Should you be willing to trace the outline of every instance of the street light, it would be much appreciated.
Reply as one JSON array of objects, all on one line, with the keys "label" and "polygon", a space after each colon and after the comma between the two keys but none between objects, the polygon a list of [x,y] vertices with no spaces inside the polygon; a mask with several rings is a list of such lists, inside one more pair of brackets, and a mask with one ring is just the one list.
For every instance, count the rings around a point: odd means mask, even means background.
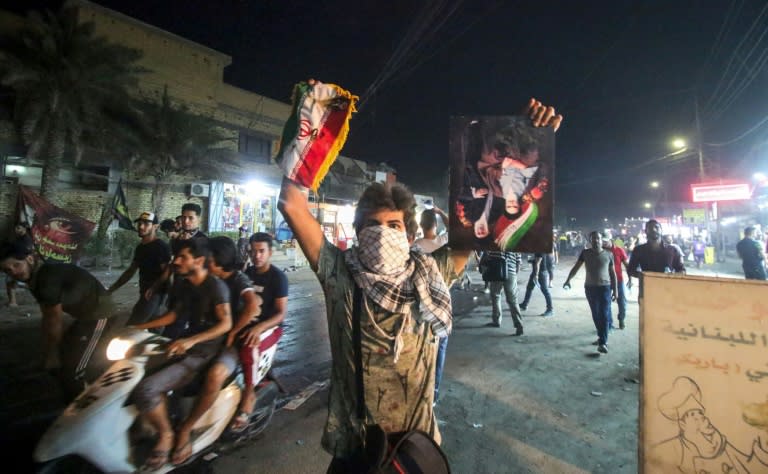
[{"label": "street light", "polygon": [[686,141],[682,138],[674,138],[671,143],[673,147],[677,150],[686,149],[687,145]]},{"label": "street light", "polygon": [[651,182],[650,183],[650,187],[653,188],[658,188],[660,185],[658,181],[653,181]]},{"label": "street light", "polygon": [[644,202],[643,206],[647,209],[651,209],[652,208],[652,204],[649,202]]}]

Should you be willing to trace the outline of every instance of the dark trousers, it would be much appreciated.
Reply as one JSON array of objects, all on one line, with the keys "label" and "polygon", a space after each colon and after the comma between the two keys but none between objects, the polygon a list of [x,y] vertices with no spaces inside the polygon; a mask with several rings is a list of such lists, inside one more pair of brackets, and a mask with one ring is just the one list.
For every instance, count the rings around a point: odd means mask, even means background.
[{"label": "dark trousers", "polygon": [[63,394],[67,402],[75,398],[83,389],[86,382],[91,382],[98,378],[112,362],[106,359],[106,348],[117,325],[116,318],[104,318],[95,320],[75,320],[67,329],[62,338],[61,345],[62,368],[58,374],[62,388]]},{"label": "dark trousers", "polygon": [[764,267],[760,266],[749,267],[743,266],[743,268],[745,275],[745,279],[766,280],[766,271]]},{"label": "dark trousers", "polygon": [[585,292],[591,311],[593,320],[598,336],[598,343],[602,345],[607,343],[609,323],[611,319],[611,290],[610,286],[585,286]]},{"label": "dark trousers", "polygon": [[524,299],[521,305],[527,307],[531,297],[534,288],[538,285],[545,298],[546,304],[546,310],[549,311],[553,310],[552,299],[549,290],[549,277],[548,272],[544,270],[540,270],[538,273],[538,280],[534,278],[534,274],[531,272],[527,285]]}]

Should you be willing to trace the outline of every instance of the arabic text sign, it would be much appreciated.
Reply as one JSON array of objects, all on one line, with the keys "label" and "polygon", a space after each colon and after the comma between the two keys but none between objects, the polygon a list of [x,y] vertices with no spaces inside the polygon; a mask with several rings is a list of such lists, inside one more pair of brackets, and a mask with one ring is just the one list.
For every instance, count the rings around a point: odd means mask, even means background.
[{"label": "arabic text sign", "polygon": [[644,297],[641,303],[641,339],[642,385],[640,433],[642,472],[768,472],[768,450],[755,441],[768,427],[768,285],[764,282],[658,274],[643,274]]},{"label": "arabic text sign", "polygon": [[735,184],[711,185],[703,185],[695,184],[691,185],[692,195],[693,202],[707,202],[718,201],[741,200],[750,199],[752,193],[748,183],[737,183]]}]

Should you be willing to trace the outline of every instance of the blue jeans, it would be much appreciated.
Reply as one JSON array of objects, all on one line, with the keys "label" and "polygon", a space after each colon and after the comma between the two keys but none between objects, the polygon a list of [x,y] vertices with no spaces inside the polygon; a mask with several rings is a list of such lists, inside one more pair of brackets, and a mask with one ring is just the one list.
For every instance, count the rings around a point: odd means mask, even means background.
[{"label": "blue jeans", "polygon": [[439,388],[442,376],[445,360],[445,356],[447,345],[448,340],[448,336],[444,336],[439,338],[437,355],[436,364],[436,368],[434,390],[434,402],[437,402],[439,397]]},{"label": "blue jeans", "polygon": [[625,321],[627,301],[625,285],[623,281],[617,281],[617,288],[618,318],[619,322]]},{"label": "blue jeans", "polygon": [[[538,273],[538,279],[535,278],[533,273],[531,273],[527,285],[524,299],[521,306],[527,307],[529,303],[534,288],[538,286],[544,296],[546,304],[546,310],[549,311],[553,310],[551,295],[549,291],[549,275],[547,271],[542,268]],[[537,286],[537,279],[539,284]]]},{"label": "blue jeans", "polygon": [[593,320],[598,336],[598,344],[602,345],[607,343],[609,323],[612,318],[611,313],[611,290],[610,286],[585,286],[585,292],[591,311]]}]

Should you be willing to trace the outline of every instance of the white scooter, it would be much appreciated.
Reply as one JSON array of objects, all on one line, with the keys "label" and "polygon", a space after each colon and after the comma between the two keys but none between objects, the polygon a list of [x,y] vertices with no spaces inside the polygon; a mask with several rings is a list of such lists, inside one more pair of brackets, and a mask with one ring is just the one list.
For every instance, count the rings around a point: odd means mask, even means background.
[{"label": "white scooter", "polygon": [[[107,359],[117,361],[70,404],[40,439],[33,454],[39,472],[86,472],[127,473],[140,471],[154,444],[154,430],[141,417],[131,398],[132,391],[143,378],[164,366],[168,360],[165,348],[170,340],[147,331],[130,329],[112,340],[107,349]],[[280,387],[267,376],[272,364],[282,329],[274,328],[261,335],[258,361],[254,368],[253,379],[256,386],[257,402],[247,428],[238,434],[227,430],[238,409],[244,383],[240,369],[226,380],[213,405],[198,421],[192,431],[192,461],[217,447],[225,448],[255,437],[265,429],[275,410]],[[195,402],[197,394],[193,387],[188,387],[170,395],[168,399],[169,413],[173,422],[183,420]],[[152,473],[165,473],[178,467],[168,464]]]}]

